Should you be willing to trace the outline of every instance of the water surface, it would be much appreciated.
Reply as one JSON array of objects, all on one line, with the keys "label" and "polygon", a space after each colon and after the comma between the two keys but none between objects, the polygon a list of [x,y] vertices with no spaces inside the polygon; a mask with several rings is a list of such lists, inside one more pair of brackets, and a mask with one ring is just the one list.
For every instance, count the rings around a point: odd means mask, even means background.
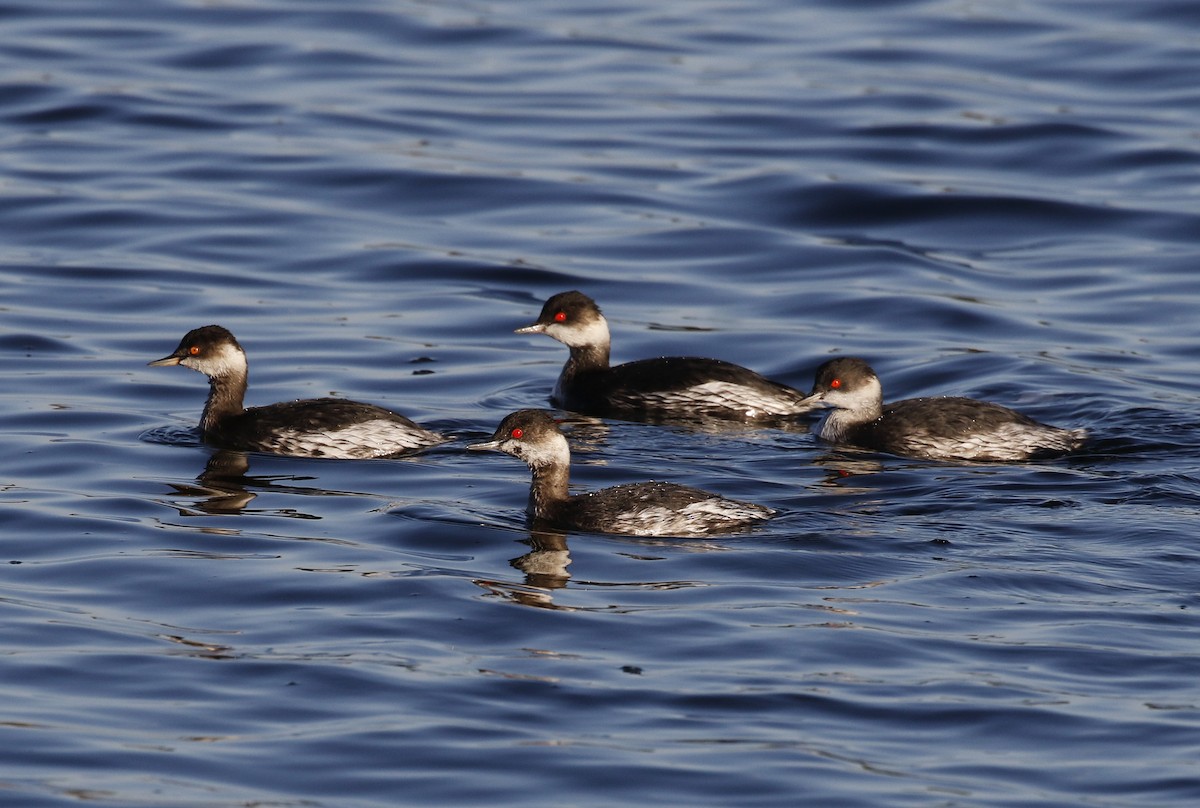
[{"label": "water surface", "polygon": [[[0,409],[3,638],[0,642],[0,802],[15,805],[213,806],[574,805],[813,806],[1193,805],[1200,796],[1197,596],[1200,456],[1195,282],[1200,118],[1195,7],[1167,0],[1076,2],[681,3],[169,2],[9,3],[0,8],[0,232]],[[1056,424],[1091,428],[1095,442],[1076,458],[1024,464],[942,464],[836,451],[798,429],[711,429],[569,419],[577,491],[654,476],[765,503],[782,515],[747,536],[695,541],[530,534],[522,515],[529,475],[515,459],[463,453],[513,409],[543,405],[567,351],[544,337],[513,335],[551,294],[574,287],[596,297],[611,321],[616,362],[660,354],[720,356],[804,389],[825,357],[859,354],[876,366],[889,398],[946,393],[990,398]],[[216,453],[195,438],[205,381],[182,368],[146,368],[196,325],[228,326],[251,356],[250,404],[330,394],[386,404],[456,440],[416,457],[358,463]]]}]

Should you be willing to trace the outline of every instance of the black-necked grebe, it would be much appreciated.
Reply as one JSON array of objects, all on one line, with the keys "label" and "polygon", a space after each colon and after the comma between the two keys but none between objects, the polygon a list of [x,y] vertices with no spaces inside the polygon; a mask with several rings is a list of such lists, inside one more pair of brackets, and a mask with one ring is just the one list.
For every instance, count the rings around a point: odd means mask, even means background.
[{"label": "black-necked grebe", "polygon": [[817,430],[818,436],[826,441],[916,458],[1004,461],[1051,457],[1077,450],[1087,441],[1086,429],[1069,430],[1043,424],[999,404],[960,397],[936,397],[907,399],[884,405],[880,381],[870,366],[862,359],[846,357],[830,360],[819,366],[811,396],[831,408]]},{"label": "black-necked grebe", "polygon": [[563,342],[571,351],[550,398],[557,407],[585,414],[639,419],[704,417],[746,421],[759,421],[786,418],[809,412],[818,406],[801,392],[738,365],[714,359],[691,357],[660,357],[610,366],[610,336],[607,323],[595,301],[576,290],[553,295],[544,305],[536,322],[515,331],[522,334],[541,333]]},{"label": "black-necked grebe", "polygon": [[627,484],[576,495],[568,494],[570,455],[568,442],[549,413],[539,410],[521,410],[506,416],[488,442],[467,446],[473,450],[497,450],[525,460],[533,475],[526,512],[534,522],[557,528],[642,536],[700,536],[741,531],[773,515],[774,510],[751,503],[727,499],[701,490],[672,483],[652,482]]},{"label": "black-necked grebe", "polygon": [[243,402],[247,386],[248,367],[245,353],[233,334],[219,325],[210,325],[188,331],[172,354],[147,364],[154,366],[184,365],[209,377],[210,391],[199,424],[205,440],[221,448],[299,456],[352,459],[390,456],[445,442],[445,438],[394,412],[375,405],[336,398],[299,400],[246,409]]}]

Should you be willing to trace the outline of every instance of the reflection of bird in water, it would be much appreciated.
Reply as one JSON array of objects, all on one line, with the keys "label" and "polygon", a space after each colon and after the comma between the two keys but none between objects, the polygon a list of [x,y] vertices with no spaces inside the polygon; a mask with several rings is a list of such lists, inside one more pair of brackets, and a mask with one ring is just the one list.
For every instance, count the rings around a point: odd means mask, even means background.
[{"label": "reflection of bird in water", "polygon": [[[249,476],[249,457],[246,453],[228,450],[218,450],[208,460],[205,469],[196,479],[197,485],[170,483],[171,488],[184,497],[194,498],[191,509],[210,514],[241,514],[257,496],[255,489],[310,495],[328,495],[328,491],[300,486],[283,485],[280,481],[297,481],[316,478],[293,476]],[[321,517],[291,509],[271,511],[275,515],[301,519],[317,519]],[[180,515],[191,515],[189,510],[180,508]]]},{"label": "reflection of bird in water", "polygon": [[567,569],[571,562],[566,535],[560,532],[540,530],[531,530],[527,539],[521,540],[530,547],[530,551],[509,561],[509,565],[525,574],[524,581],[519,584],[512,582],[490,579],[474,579],[474,583],[492,594],[513,603],[545,609],[574,611],[576,607],[563,607],[554,602],[553,591],[566,588],[571,577]]},{"label": "reflection of bird in water", "polygon": [[[195,499],[192,507],[205,513],[214,514],[238,514],[258,495],[247,490],[244,484],[245,475],[249,468],[249,461],[246,453],[227,450],[218,450],[209,458],[204,471],[197,478],[197,485],[171,483],[170,485],[178,494]],[[181,515],[186,515],[186,511],[180,510]]]},{"label": "reflection of bird in water", "polygon": [[246,354],[231,332],[220,326],[210,325],[189,331],[172,354],[148,363],[152,366],[182,365],[207,375],[211,388],[199,424],[206,441],[221,448],[298,456],[352,459],[392,456],[443,443],[446,439],[383,407],[339,398],[319,398],[280,403],[244,409],[248,372]]},{"label": "reflection of bird in water", "polygon": [[553,418],[544,410],[522,410],[505,417],[489,442],[467,446],[475,450],[489,449],[501,451],[524,460],[533,473],[527,512],[537,526],[643,536],[700,536],[744,530],[774,514],[771,509],[752,503],[728,499],[687,486],[661,482],[634,483],[573,495],[568,492],[570,457],[569,445]]},{"label": "reflection of bird in water", "polygon": [[529,552],[510,561],[511,566],[525,573],[527,585],[548,589],[556,589],[565,587],[571,576],[567,569],[571,561],[565,533],[544,531],[532,531],[528,542],[532,548]]},{"label": "reflection of bird in water", "polygon": [[814,458],[811,462],[814,467],[824,469],[826,473],[820,485],[835,493],[861,493],[872,489],[857,485],[854,480],[858,477],[871,475],[884,471],[886,467],[880,460],[869,456],[858,457],[844,452],[830,452]]},{"label": "reflection of bird in water", "polygon": [[199,481],[211,484],[226,482],[237,482],[244,479],[249,469],[249,458],[245,452],[226,450],[217,450],[209,459],[204,470],[198,478]]}]

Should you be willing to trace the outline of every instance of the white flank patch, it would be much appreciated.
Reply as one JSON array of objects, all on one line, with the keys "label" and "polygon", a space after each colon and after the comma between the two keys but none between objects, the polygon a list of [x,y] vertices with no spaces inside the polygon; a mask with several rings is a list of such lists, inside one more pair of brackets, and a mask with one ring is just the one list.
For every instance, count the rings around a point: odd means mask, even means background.
[{"label": "white flank patch", "polygon": [[543,441],[528,442],[516,439],[508,439],[507,443],[512,444],[517,456],[523,460],[529,465],[541,467],[566,464],[570,463],[570,453],[568,440],[560,433],[546,435]]},{"label": "white flank patch", "polygon": [[765,507],[715,497],[690,504],[678,510],[655,506],[618,514],[613,521],[612,528],[613,532],[630,533],[646,536],[699,536],[743,526],[752,521],[764,519],[772,515],[773,511]]},{"label": "white flank patch", "polygon": [[681,510],[683,514],[691,516],[702,516],[703,518],[737,522],[766,518],[774,512],[767,507],[715,497],[714,498],[697,502],[687,506]]},{"label": "white flank patch", "polygon": [[302,454],[341,459],[359,459],[385,456],[440,443],[442,439],[434,433],[405,426],[389,420],[380,419],[354,424],[340,429],[323,432],[304,432],[289,430],[280,433],[276,442],[278,450],[294,454]]},{"label": "white flank patch", "polygon": [[1003,424],[985,433],[967,435],[953,440],[922,439],[916,435],[911,442],[915,450],[931,457],[995,460],[1021,460],[1042,451],[1065,452],[1075,449],[1081,437],[1078,432],[1051,427],[1032,427],[1027,424]]},{"label": "white flank patch", "polygon": [[813,408],[808,404],[802,404],[795,398],[789,396],[766,394],[756,389],[729,382],[712,381],[691,387],[678,390],[645,393],[627,401],[634,406],[644,403],[677,408],[690,405],[701,411],[718,407],[741,412],[746,418],[756,418],[773,415],[789,415],[805,412]]}]

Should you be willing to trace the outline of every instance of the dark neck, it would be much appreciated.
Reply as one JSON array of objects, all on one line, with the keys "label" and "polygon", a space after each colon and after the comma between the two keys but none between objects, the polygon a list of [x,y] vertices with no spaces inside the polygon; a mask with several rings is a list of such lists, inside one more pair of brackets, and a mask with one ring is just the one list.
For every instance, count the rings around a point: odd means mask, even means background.
[{"label": "dark neck", "polygon": [[210,377],[210,392],[201,417],[201,429],[206,433],[219,431],[221,422],[244,412],[244,397],[247,387],[247,380],[245,376],[235,377]]},{"label": "dark neck", "polygon": [[610,366],[610,350],[608,344],[570,347],[570,356],[564,368],[563,375],[572,376],[577,373],[607,370]]},{"label": "dark neck", "polygon": [[528,514],[535,518],[549,518],[556,506],[568,500],[569,465],[548,464],[531,467],[533,476],[527,508]]}]

